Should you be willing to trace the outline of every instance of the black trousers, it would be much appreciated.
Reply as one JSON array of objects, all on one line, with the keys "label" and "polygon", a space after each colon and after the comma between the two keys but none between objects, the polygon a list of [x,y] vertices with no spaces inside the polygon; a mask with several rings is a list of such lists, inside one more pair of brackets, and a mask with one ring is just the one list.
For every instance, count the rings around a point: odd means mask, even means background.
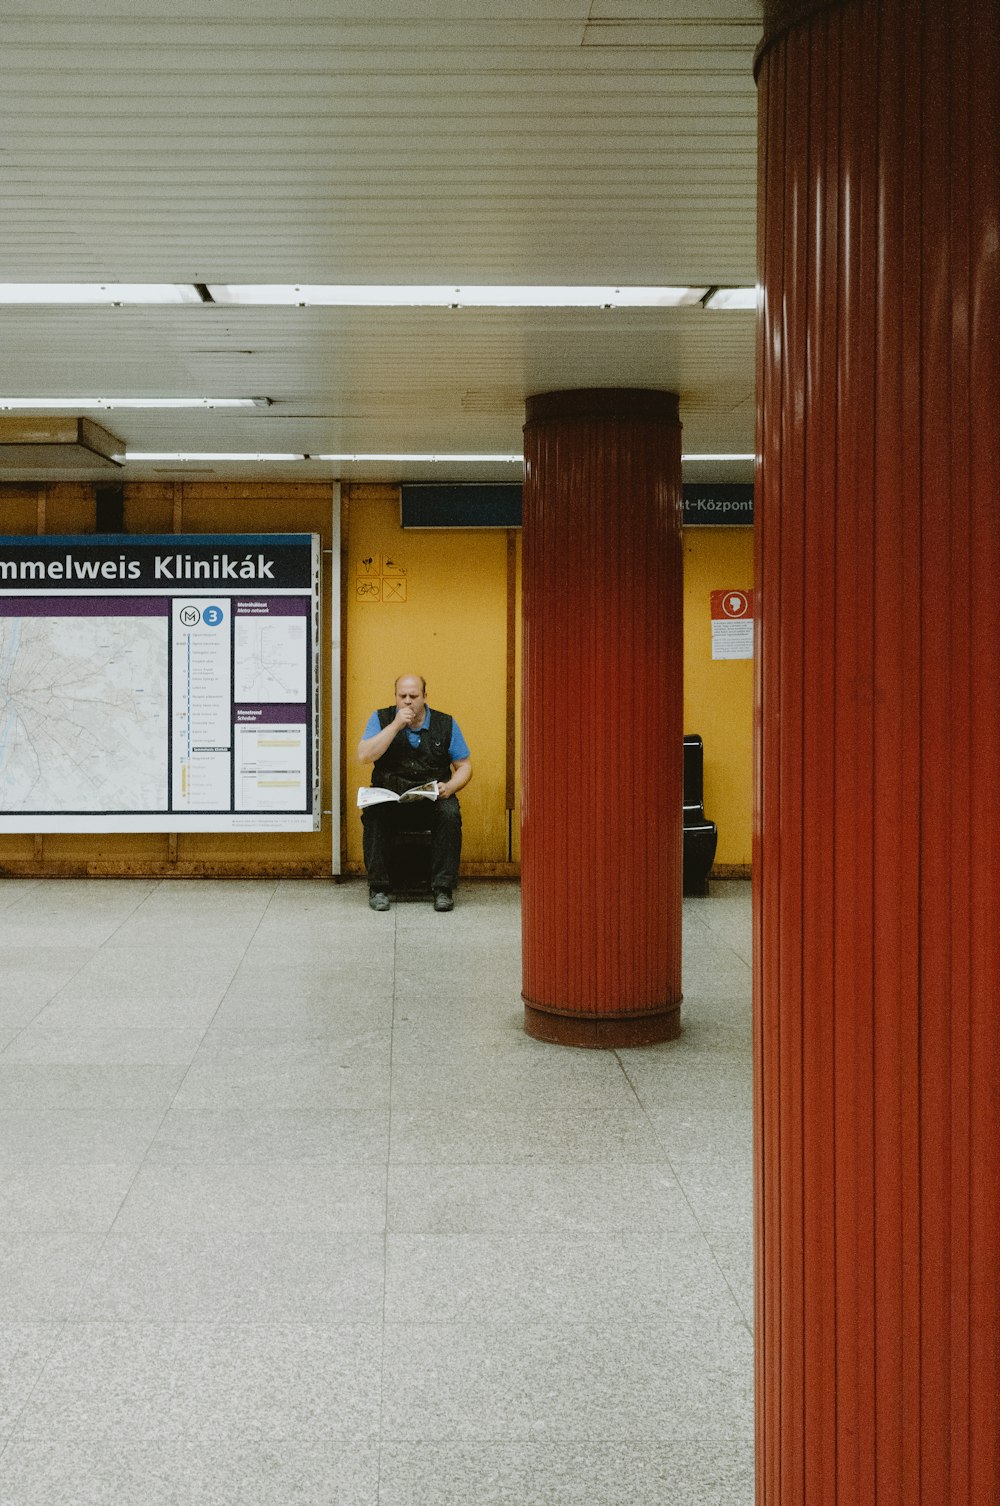
[{"label": "black trousers", "polygon": [[362,812],[364,858],[370,890],[389,890],[387,851],[395,832],[402,830],[431,830],[431,882],[434,889],[453,889],[457,886],[462,836],[460,804],[454,795],[435,801],[417,800],[403,803],[387,802],[367,807]]}]

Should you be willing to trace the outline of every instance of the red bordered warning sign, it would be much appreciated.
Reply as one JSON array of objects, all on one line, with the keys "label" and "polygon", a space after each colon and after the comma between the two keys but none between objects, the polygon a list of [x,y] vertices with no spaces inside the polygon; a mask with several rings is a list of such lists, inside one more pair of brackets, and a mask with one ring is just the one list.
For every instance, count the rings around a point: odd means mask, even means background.
[{"label": "red bordered warning sign", "polygon": [[713,660],[734,659],[751,659],[753,655],[753,590],[741,588],[711,591],[712,656]]}]

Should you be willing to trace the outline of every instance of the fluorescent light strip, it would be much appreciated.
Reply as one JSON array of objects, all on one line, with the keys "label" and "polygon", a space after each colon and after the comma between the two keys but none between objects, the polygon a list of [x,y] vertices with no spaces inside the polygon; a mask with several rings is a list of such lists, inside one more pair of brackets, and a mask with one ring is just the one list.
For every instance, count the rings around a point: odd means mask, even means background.
[{"label": "fluorescent light strip", "polygon": [[[386,462],[523,464],[523,456],[519,454],[475,453],[452,453],[442,454],[407,452],[282,453],[230,452],[145,452],[129,451],[127,455],[114,458],[139,463],[280,462],[302,462],[381,463]],[[683,454],[682,462],[753,461],[756,457],[749,453]]]},{"label": "fluorescent light strip", "polygon": [[44,409],[74,410],[151,409],[199,409],[236,408],[243,409],[267,407],[271,403],[269,398],[121,397],[109,398],[87,397],[0,397],[0,411],[14,411]]},{"label": "fluorescent light strip", "polygon": [[37,305],[93,304],[100,305],[132,304],[137,305],[170,304],[201,304],[202,298],[194,284],[72,283],[26,283],[0,282],[0,304]]},{"label": "fluorescent light strip", "polygon": [[310,454],[307,458],[313,460],[343,462],[366,462],[401,461],[425,463],[453,462],[502,463],[523,463],[523,455],[495,454],[450,453],[446,454],[414,453],[350,453],[330,454]]},{"label": "fluorescent light strip", "polygon": [[316,454],[290,453],[186,452],[143,452],[129,451],[127,455],[114,457],[128,462],[157,463],[256,462],[260,461],[287,462],[317,461],[324,462],[412,462],[426,463],[445,462],[523,463],[523,455],[495,454],[363,453]]},{"label": "fluorescent light strip", "polygon": [[699,305],[712,310],[755,309],[757,289],[746,287],[711,287],[587,285],[495,285],[211,284],[205,289],[196,284],[74,283],[0,283],[0,305],[158,305],[162,304],[365,307],[624,308],[661,308]]},{"label": "fluorescent light strip", "polygon": [[266,453],[228,452],[137,452],[129,451],[124,455],[114,456],[116,460],[128,462],[187,463],[222,462],[301,462],[306,458],[303,453],[285,452]]},{"label": "fluorescent light strip", "polygon": [[353,307],[512,307],[653,308],[697,305],[710,288],[664,287],[500,285],[209,285],[209,291],[216,304],[332,306]]}]

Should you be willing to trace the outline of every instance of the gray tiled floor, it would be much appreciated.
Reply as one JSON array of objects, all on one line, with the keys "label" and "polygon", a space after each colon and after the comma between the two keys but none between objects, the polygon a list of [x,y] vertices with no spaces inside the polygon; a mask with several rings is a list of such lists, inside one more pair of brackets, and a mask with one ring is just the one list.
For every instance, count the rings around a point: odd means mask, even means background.
[{"label": "gray tiled floor", "polygon": [[613,1053],[560,1050],[524,1036],[519,995],[519,896],[515,885],[467,883],[450,917],[413,901],[373,915],[361,883],[0,881],[0,1506],[520,1506],[749,1506],[752,1500],[750,934],[748,886],[717,884],[710,899],[685,902],[685,1033],[671,1045]]}]

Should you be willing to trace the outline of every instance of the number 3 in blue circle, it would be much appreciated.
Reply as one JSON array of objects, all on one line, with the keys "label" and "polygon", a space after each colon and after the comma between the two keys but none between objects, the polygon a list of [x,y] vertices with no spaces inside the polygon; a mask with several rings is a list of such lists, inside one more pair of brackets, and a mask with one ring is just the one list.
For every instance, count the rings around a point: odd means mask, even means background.
[{"label": "number 3 in blue circle", "polygon": [[212,605],[206,608],[203,613],[203,622],[209,626],[215,626],[220,624],[223,619],[223,612],[220,607]]}]

